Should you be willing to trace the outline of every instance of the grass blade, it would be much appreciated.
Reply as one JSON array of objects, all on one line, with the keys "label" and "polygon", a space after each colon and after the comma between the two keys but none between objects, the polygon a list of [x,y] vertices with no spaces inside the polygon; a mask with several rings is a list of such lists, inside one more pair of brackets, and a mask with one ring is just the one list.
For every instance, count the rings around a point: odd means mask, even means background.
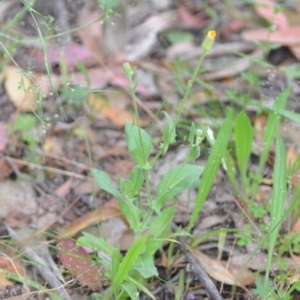
[{"label": "grass blade", "polygon": [[237,116],[234,128],[235,136],[235,146],[237,159],[241,177],[244,189],[247,185],[247,177],[246,173],[249,159],[252,147],[253,133],[253,129],[250,121],[248,117],[244,111],[241,111]]},{"label": "grass blade", "polygon": [[278,98],[274,104],[274,109],[270,112],[265,129],[263,143],[263,147],[262,152],[260,157],[259,172],[257,173],[261,174],[263,168],[267,160],[267,159],[271,145],[274,139],[277,132],[277,130],[281,120],[281,116],[278,111],[284,109],[286,102],[291,90],[291,88],[286,88],[278,97]]},{"label": "grass blade", "polygon": [[283,220],[285,203],[286,201],[286,184],[287,180],[286,175],[286,152],[284,144],[281,137],[277,134],[276,143],[276,153],[274,170],[273,179],[273,187],[271,209],[271,226],[270,230],[272,231],[270,235],[269,242],[268,258],[267,262],[265,278],[265,286],[268,281],[273,254],[279,231],[280,226]]},{"label": "grass blade", "polygon": [[204,170],[200,185],[196,200],[196,203],[188,226],[188,230],[190,230],[196,220],[198,215],[209,192],[212,186],[215,177],[219,168],[222,159],[227,149],[227,146],[230,138],[232,127],[233,120],[233,116],[232,111],[229,111],[228,115],[221,128],[218,135],[214,145],[213,146],[206,165]]}]

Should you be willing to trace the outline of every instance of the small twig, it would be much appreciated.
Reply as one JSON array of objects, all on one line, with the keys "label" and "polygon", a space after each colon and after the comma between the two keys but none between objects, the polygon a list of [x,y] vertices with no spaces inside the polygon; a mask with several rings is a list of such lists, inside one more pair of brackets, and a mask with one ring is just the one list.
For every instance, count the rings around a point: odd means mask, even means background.
[{"label": "small twig", "polygon": [[[184,242],[183,238],[179,236],[178,241],[180,242],[180,246],[187,260],[190,264],[191,266],[191,270],[193,273],[198,279],[202,284],[211,298],[211,299],[216,300],[223,300],[223,299],[213,282],[196,259],[184,246]],[[178,228],[173,222],[172,227],[174,232],[175,232],[179,229]]]},{"label": "small twig", "polygon": [[[64,287],[64,286],[57,278],[50,269],[46,268],[46,263],[37,253],[27,246],[23,244],[20,248],[27,256],[36,262],[33,266],[35,267],[40,274],[49,285],[51,288],[55,289],[60,296],[62,300],[71,300],[71,299],[67,291]],[[13,240],[17,241],[21,241],[21,239],[15,231],[6,223],[4,223],[5,226],[9,234]]]},{"label": "small twig", "polygon": [[[43,166],[37,164],[26,162],[26,161],[10,157],[11,161],[15,162],[16,163],[21,163],[28,166],[28,167],[43,170],[47,170],[51,172],[68,176],[80,179],[86,179],[91,177],[87,176],[86,176],[63,170],[51,167]],[[5,156],[5,158],[6,160],[8,156]]]}]

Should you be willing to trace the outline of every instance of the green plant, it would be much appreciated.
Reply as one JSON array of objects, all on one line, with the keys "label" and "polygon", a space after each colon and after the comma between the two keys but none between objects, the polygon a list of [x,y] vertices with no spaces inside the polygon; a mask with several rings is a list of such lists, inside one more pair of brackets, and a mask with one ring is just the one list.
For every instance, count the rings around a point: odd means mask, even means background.
[{"label": "green plant", "polygon": [[[159,157],[167,152],[170,145],[176,141],[176,127],[185,102],[189,94],[205,55],[212,45],[215,34],[210,32],[202,45],[204,52],[200,59],[192,78],[188,83],[175,123],[167,113],[163,111],[166,121],[166,126],[163,131],[163,139],[159,147],[159,151],[154,157],[150,158],[153,145],[152,139],[146,131],[140,127],[140,123],[135,92],[137,84],[133,82],[134,71],[128,63],[124,64],[123,68],[130,84],[134,107],[135,123],[126,122],[125,130],[128,149],[136,166],[128,178],[118,178],[118,188],[112,181],[106,173],[96,169],[92,169],[92,174],[101,188],[117,198],[122,213],[130,225],[131,230],[136,233],[136,240],[123,258],[119,250],[111,246],[103,240],[87,234],[78,239],[77,243],[102,251],[110,256],[109,260],[98,259],[107,269],[106,276],[112,281],[110,289],[104,299],[120,298],[124,293],[132,299],[138,299],[138,290],[145,292],[149,297],[154,298],[144,285],[146,280],[150,277],[158,275],[154,262],[154,255],[169,235],[176,205],[175,196],[189,188],[196,182],[203,171],[203,167],[191,164],[200,154],[199,145],[205,137],[203,130],[196,130],[195,125],[191,125],[189,137],[189,151],[183,163],[170,169],[166,172],[157,186],[155,196],[152,192],[151,187],[150,171]],[[147,198],[143,199],[141,194],[142,188],[146,189]]]}]

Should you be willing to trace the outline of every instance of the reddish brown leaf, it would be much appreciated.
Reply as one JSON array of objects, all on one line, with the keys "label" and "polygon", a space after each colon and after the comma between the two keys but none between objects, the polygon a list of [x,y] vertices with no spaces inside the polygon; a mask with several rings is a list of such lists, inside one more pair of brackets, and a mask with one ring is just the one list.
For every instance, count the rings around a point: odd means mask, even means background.
[{"label": "reddish brown leaf", "polygon": [[75,240],[67,239],[63,239],[57,246],[57,254],[58,258],[61,263],[78,281],[94,290],[100,290],[102,287],[102,283],[104,279],[104,275],[105,269],[103,266],[92,261],[88,253],[81,247],[76,246]]}]

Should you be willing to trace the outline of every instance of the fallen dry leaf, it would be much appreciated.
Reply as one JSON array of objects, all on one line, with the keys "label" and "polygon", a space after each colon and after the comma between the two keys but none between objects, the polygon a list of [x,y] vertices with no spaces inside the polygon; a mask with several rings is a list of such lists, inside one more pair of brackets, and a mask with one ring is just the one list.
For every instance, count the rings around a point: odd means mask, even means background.
[{"label": "fallen dry leaf", "polygon": [[15,211],[22,211],[24,214],[31,215],[37,212],[38,207],[37,206],[35,193],[30,184],[26,181],[19,180],[15,181],[9,180],[2,180],[0,183],[0,208],[1,206],[0,215],[1,218],[5,218],[10,212]]},{"label": "fallen dry leaf", "polygon": [[281,29],[271,32],[267,29],[263,29],[251,30],[243,32],[242,36],[245,40],[265,42],[276,43],[288,46],[296,45],[300,43],[300,36],[299,34],[300,30],[300,26],[295,26],[284,29]]},{"label": "fallen dry leaf", "polygon": [[293,225],[290,232],[293,234],[298,233],[300,232],[300,219],[298,218]]},{"label": "fallen dry leaf", "polygon": [[5,123],[1,122],[0,123],[0,151],[4,151],[6,147],[7,141],[8,137],[7,139],[7,134],[5,126]]},{"label": "fallen dry leaf", "polygon": [[249,31],[245,31],[242,36],[247,40],[267,42],[273,43],[277,43],[288,46],[298,60],[300,59],[300,44],[299,31],[300,27],[296,25],[297,26],[291,26],[287,17],[283,12],[276,12],[276,3],[269,0],[257,0],[256,5],[256,10],[259,15],[268,21],[276,26],[275,30],[272,32],[268,29],[261,29]]},{"label": "fallen dry leaf", "polygon": [[289,26],[289,22],[287,18],[283,12],[275,12],[276,7],[275,3],[269,0],[258,0],[256,1],[255,2],[255,9],[258,15],[265,19],[270,23],[276,25],[276,28],[281,28],[279,29],[288,28]]},{"label": "fallen dry leaf", "polygon": [[[4,85],[6,92],[8,96],[15,106],[17,108],[21,111],[31,111],[37,108],[36,96],[33,92],[34,88],[32,82],[26,76],[22,76],[20,69],[14,66],[6,66],[4,70]],[[20,89],[19,87],[22,81],[22,85]]]},{"label": "fallen dry leaf", "polygon": [[131,113],[123,108],[110,106],[109,102],[99,96],[98,96],[94,94],[90,94],[89,97],[89,104],[95,113],[96,112],[103,114],[103,115],[116,125],[120,127],[124,127],[126,122],[126,120],[133,121]]},{"label": "fallen dry leaf", "polygon": [[73,178],[70,178],[67,180],[60,186],[55,190],[55,194],[60,197],[65,197],[69,192],[71,188],[73,182]]},{"label": "fallen dry leaf", "polygon": [[70,239],[62,239],[57,246],[57,256],[62,265],[80,282],[85,285],[96,291],[101,290],[104,277],[105,270],[103,266],[93,261],[89,255],[84,249],[84,248],[76,245],[76,242]]},{"label": "fallen dry leaf", "polygon": [[5,275],[5,271],[8,272],[13,273],[22,276],[26,275],[25,274],[25,270],[15,261],[11,258],[6,255],[2,255],[4,254],[0,255],[0,268],[2,271],[0,274],[0,289],[6,288],[13,285],[13,282],[6,279]]},{"label": "fallen dry leaf", "polygon": [[186,244],[185,246],[197,260],[201,265],[206,272],[214,279],[225,284],[238,286],[243,288],[247,285],[253,284],[256,280],[256,276],[248,269],[245,268],[241,273],[241,267],[233,265],[229,262],[225,261],[221,261],[214,259],[210,258],[201,252],[193,248]]},{"label": "fallen dry leaf", "polygon": [[82,230],[92,225],[94,225],[112,218],[120,218],[121,216],[120,209],[119,207],[116,199],[112,199],[101,207],[94,210],[86,214],[75,220],[69,225],[60,231],[58,235],[58,238],[67,237],[71,237],[73,236]]}]

